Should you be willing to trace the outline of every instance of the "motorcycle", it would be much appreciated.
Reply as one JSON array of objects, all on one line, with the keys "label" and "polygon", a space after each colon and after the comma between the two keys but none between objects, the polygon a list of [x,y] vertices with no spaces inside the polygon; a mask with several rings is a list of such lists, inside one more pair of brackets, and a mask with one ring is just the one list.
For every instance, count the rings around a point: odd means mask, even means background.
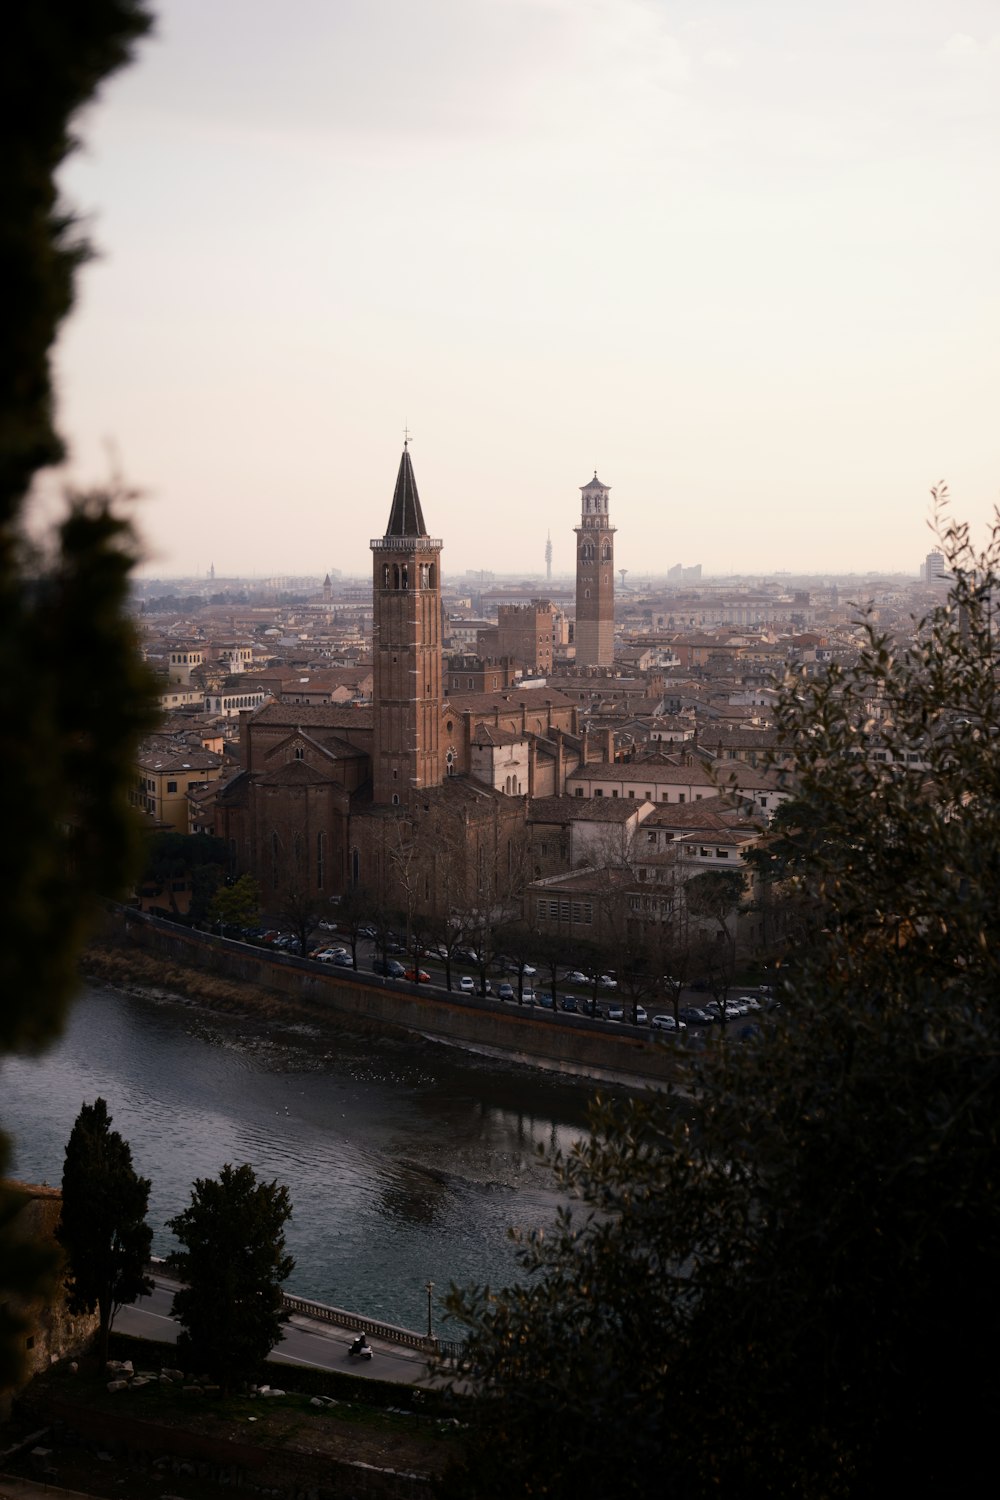
[{"label": "motorcycle", "polygon": [[366,1337],[362,1334],[357,1337],[349,1347],[349,1357],[371,1359],[373,1354],[372,1348],[368,1343]]}]

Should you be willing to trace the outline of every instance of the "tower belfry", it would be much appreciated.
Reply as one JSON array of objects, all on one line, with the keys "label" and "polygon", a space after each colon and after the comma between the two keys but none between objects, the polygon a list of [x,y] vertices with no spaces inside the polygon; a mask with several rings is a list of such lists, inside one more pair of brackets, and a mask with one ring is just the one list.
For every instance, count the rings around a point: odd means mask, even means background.
[{"label": "tower belfry", "polygon": [[386,534],[370,543],[373,554],[373,795],[375,804],[405,804],[416,790],[441,783],[443,769],[441,743],[442,689],[440,561],[442,542],[427,534],[407,444],[404,444]]},{"label": "tower belfry", "polygon": [[583,668],[612,666],[614,658],[614,535],[616,528],[609,523],[609,488],[599,480],[595,471],[593,479],[581,489],[581,520],[575,529],[577,540],[577,569],[575,642],[577,666]]}]

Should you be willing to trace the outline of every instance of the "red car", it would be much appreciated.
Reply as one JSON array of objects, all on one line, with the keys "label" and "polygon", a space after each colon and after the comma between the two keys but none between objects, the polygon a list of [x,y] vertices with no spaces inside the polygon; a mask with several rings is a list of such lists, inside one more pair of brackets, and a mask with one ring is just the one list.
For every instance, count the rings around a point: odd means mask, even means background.
[{"label": "red car", "polygon": [[412,968],[405,971],[404,978],[410,982],[419,983],[426,983],[430,982],[430,975],[425,970]]}]

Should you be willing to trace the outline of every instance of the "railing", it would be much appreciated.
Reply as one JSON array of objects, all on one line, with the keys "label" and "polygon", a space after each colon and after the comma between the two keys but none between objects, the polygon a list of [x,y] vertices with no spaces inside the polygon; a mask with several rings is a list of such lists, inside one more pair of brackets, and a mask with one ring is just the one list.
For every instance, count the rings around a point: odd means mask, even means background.
[{"label": "railing", "polygon": [[[441,1344],[437,1338],[376,1320],[367,1316],[332,1307],[296,1295],[283,1292],[281,1299],[283,1311],[334,1324],[343,1329],[370,1334],[385,1341],[419,1350],[429,1355],[441,1352]],[[180,1285],[176,1273],[165,1258],[152,1256],[147,1266],[147,1272]]]},{"label": "railing", "polygon": [[282,1304],[285,1311],[321,1321],[333,1323],[342,1328],[371,1335],[381,1339],[430,1354],[439,1352],[439,1341],[435,1338],[389,1324],[373,1320],[369,1317],[334,1308],[288,1293],[282,1295]]}]

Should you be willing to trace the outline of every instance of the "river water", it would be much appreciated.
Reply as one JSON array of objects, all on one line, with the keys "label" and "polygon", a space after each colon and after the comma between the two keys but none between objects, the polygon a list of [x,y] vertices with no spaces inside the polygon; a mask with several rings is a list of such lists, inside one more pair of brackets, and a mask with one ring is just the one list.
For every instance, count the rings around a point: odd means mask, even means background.
[{"label": "river water", "polygon": [[548,1226],[562,1200],[536,1153],[539,1145],[566,1147],[586,1132],[586,1110],[595,1086],[421,1041],[297,1027],[281,1032],[203,1014],[186,1005],[89,985],[81,992],[62,1039],[40,1058],[5,1058],[0,1065],[0,1125],[13,1135],[13,1175],[23,1180],[59,1184],[66,1142],[81,1104],[103,1096],[119,1132],[131,1143],[136,1170],[152,1182],[149,1215],[156,1253],[166,1254],[175,1244],[165,1222],[188,1204],[194,1178],[216,1175],[223,1163],[249,1163],[261,1178],[286,1184],[294,1207],[286,1238],[297,1262],[286,1289],[320,1301],[418,1329],[426,1322],[427,1280],[435,1282],[435,1304],[450,1283],[508,1285],[520,1275],[507,1229]]}]

